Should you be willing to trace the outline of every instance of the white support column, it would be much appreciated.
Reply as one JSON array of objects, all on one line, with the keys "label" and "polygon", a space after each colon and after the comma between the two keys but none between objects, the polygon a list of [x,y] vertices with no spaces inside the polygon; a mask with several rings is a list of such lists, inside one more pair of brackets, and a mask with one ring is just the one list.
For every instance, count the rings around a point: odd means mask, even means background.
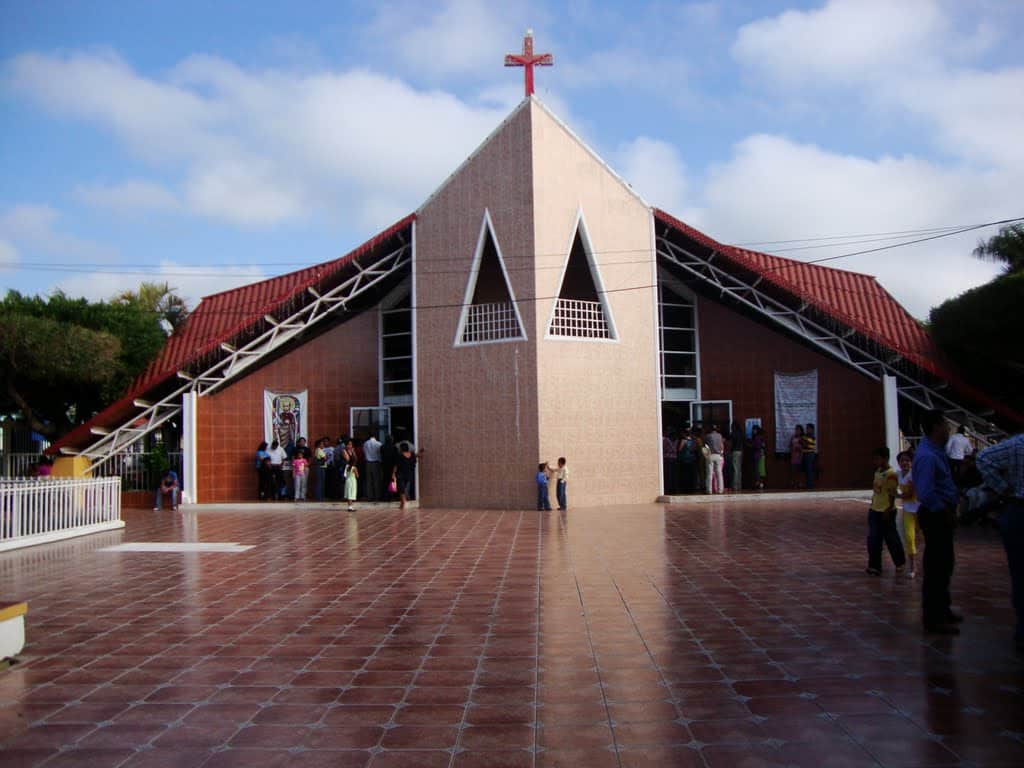
[{"label": "white support column", "polygon": [[[417,272],[417,249],[416,245],[417,237],[416,220],[410,225],[410,271],[411,275],[410,284],[410,309],[412,364],[413,435],[414,439],[414,447],[419,448],[422,444],[422,436],[419,426],[419,404],[418,392],[419,380],[417,374],[418,360],[418,335],[417,331],[418,319]],[[417,506],[422,496],[419,465],[417,461],[414,471],[414,477]]]},{"label": "white support column", "polygon": [[198,396],[196,392],[191,391],[182,394],[182,449],[183,455],[182,502],[190,504],[198,503],[196,470],[197,466],[197,441],[196,414],[198,403]]},{"label": "white support column", "polygon": [[891,465],[896,466],[896,457],[900,451],[900,445],[897,378],[893,376],[883,374],[882,378],[885,428],[885,440],[890,452]]}]

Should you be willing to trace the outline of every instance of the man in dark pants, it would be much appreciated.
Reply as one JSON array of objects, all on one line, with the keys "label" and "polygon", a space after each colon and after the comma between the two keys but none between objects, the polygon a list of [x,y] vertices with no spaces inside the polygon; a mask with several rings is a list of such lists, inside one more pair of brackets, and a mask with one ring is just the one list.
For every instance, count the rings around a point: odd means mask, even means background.
[{"label": "man in dark pants", "polygon": [[1014,639],[1018,650],[1024,651],[1024,433],[981,451],[977,457],[977,465],[986,486],[996,492],[1004,502],[999,519],[1011,577],[1011,594],[1017,621]]},{"label": "man in dark pants", "polygon": [[938,410],[929,410],[922,417],[922,430],[924,435],[915,454],[912,469],[913,482],[919,502],[918,521],[925,538],[923,562],[924,577],[922,585],[922,619],[925,632],[947,635],[959,635],[958,626],[963,617],[951,611],[950,583],[955,561],[953,535],[958,492],[952,478],[949,462],[944,450],[948,436],[948,427],[943,413]]}]

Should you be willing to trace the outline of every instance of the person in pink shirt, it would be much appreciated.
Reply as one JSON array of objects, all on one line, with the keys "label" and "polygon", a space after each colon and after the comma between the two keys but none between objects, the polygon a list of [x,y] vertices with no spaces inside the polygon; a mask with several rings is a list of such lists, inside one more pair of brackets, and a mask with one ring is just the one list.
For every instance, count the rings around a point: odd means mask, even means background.
[{"label": "person in pink shirt", "polygon": [[305,501],[308,482],[309,468],[309,461],[304,452],[297,451],[291,462],[294,487],[294,501]]}]

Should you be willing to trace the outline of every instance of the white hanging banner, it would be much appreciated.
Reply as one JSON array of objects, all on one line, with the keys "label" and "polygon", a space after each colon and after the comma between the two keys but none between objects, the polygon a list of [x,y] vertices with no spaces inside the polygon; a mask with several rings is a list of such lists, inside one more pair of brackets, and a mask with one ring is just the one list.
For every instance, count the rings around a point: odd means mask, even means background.
[{"label": "white hanging banner", "polygon": [[774,372],[775,406],[775,451],[779,453],[790,453],[790,441],[796,425],[817,424],[818,382],[818,371],[814,370],[793,374]]},{"label": "white hanging banner", "polygon": [[307,414],[308,406],[307,389],[300,392],[278,392],[264,389],[264,438],[269,444],[276,440],[289,451],[299,437],[307,437]]}]

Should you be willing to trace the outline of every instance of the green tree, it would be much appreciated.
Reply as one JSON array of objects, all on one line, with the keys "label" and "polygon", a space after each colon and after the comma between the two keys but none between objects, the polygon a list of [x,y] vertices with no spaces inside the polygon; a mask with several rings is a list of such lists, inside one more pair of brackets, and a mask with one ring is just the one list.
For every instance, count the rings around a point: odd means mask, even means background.
[{"label": "green tree", "polygon": [[975,257],[985,260],[1003,264],[1006,274],[1021,273],[1024,269],[1024,223],[1020,223],[1001,228],[999,232],[986,241],[980,241],[973,253]]},{"label": "green tree", "polygon": [[91,302],[83,298],[71,298],[59,292],[46,299],[10,291],[0,303],[0,413],[21,413],[34,430],[52,439],[83,422],[117,398],[158,353],[167,339],[162,316],[154,307],[153,294],[164,302],[168,292],[165,285],[162,291],[151,292],[146,297],[135,293],[119,296],[109,302]]},{"label": "green tree", "polygon": [[986,284],[970,290],[932,309],[929,317],[932,336],[941,349],[959,368],[966,379],[1020,413],[1024,413],[1024,334],[1024,271],[1000,276]]}]

